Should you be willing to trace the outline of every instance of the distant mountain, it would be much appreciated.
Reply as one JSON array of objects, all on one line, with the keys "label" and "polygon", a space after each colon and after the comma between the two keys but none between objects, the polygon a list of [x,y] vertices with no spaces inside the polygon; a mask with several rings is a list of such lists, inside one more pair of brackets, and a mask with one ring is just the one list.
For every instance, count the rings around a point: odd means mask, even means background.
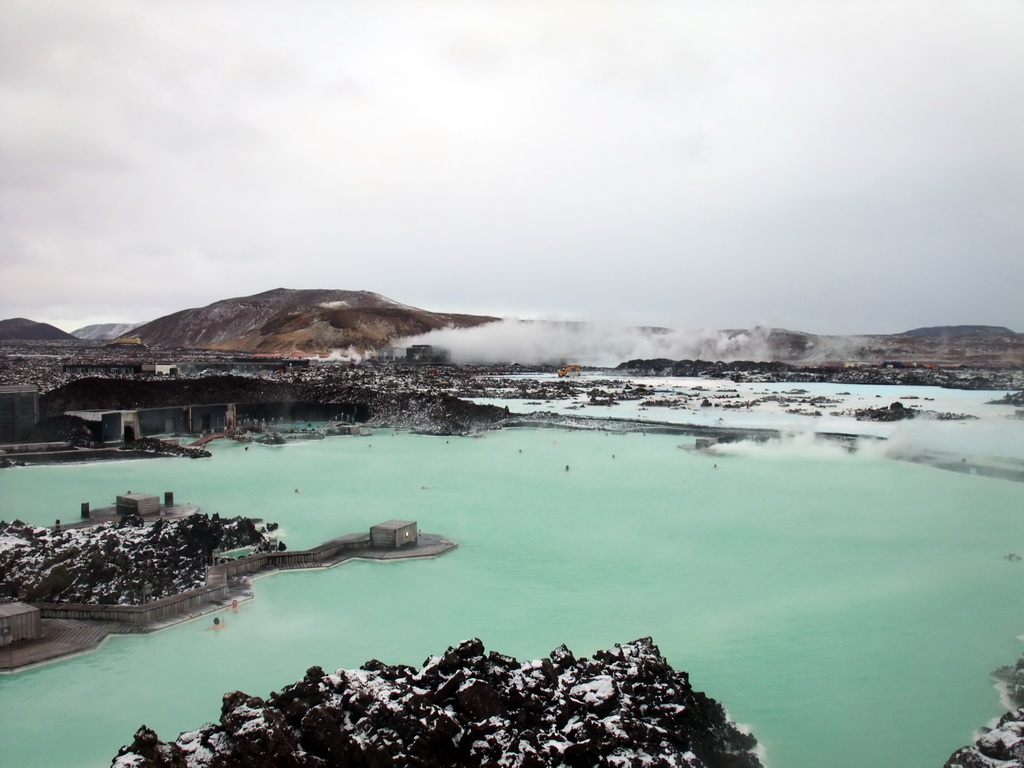
[{"label": "distant mountain", "polygon": [[74,337],[85,340],[95,340],[99,341],[112,340],[127,335],[129,331],[141,324],[138,323],[109,323],[90,325],[80,328],[71,332]]},{"label": "distant mountain", "polygon": [[973,336],[996,335],[1015,334],[1012,330],[1006,327],[982,325],[958,325],[954,326],[944,326],[924,327],[906,331],[897,335],[910,336]]},{"label": "distant mountain", "polygon": [[494,321],[494,317],[438,313],[404,305],[373,292],[320,289],[300,290],[279,288],[255,295],[221,300],[204,307],[184,310],[156,319],[133,329],[132,333],[150,347],[202,348],[256,352],[328,352],[334,349],[353,348],[362,352],[387,346],[395,339],[417,335],[445,327],[470,327]]},{"label": "distant mountain", "polygon": [[[374,292],[322,289],[298,290],[280,288],[253,295],[220,300],[207,306],[179,311],[133,328],[110,326],[81,329],[76,333],[119,336],[129,332],[151,348],[200,348],[257,353],[320,353],[351,349],[363,353],[438,330],[472,328],[498,321],[494,317],[433,312],[399,303]],[[1024,335],[993,326],[942,326],[889,335],[828,336],[771,328],[689,332],[658,328],[629,328],[627,347],[635,335],[640,348],[678,359],[779,361],[807,365],[893,361],[942,364],[1024,366]],[[452,354],[463,362],[514,361],[533,363],[555,359],[573,362],[622,351],[621,361],[635,356],[633,349],[613,350],[599,328],[587,323],[568,323],[507,321],[472,337],[471,352]],[[458,346],[458,334],[430,334],[422,342]],[[534,359],[523,359],[523,340]],[[67,334],[51,338],[73,338]]]},{"label": "distant mountain", "polygon": [[14,318],[10,319],[0,320],[0,340],[30,340],[34,341],[47,340],[59,340],[76,339],[72,335],[47,323],[40,323],[24,318]]},{"label": "distant mountain", "polygon": [[681,334],[680,342],[669,347],[653,345],[647,346],[670,354],[673,360],[738,361],[779,362],[805,366],[857,364],[879,364],[886,361],[913,364],[930,365],[1024,366],[1024,334],[1008,333],[931,335],[819,335],[782,329],[758,327],[753,329],[712,331],[689,335]]},{"label": "distant mountain", "polygon": [[[910,332],[890,335],[826,336],[772,329],[766,334],[760,355],[749,359],[770,360],[808,365],[823,363],[877,363],[887,361],[929,364],[993,365],[1018,367],[1024,365],[1024,335],[1006,329],[987,326],[945,326],[945,332],[925,333]],[[972,329],[987,328],[983,333]]]}]

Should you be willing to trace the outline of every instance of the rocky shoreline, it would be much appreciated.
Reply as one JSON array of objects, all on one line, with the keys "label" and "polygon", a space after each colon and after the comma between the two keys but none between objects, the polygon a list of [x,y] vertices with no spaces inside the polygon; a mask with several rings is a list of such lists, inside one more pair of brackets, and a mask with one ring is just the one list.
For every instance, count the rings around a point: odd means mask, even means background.
[{"label": "rocky shoreline", "polygon": [[956,751],[945,764],[943,768],[1022,768],[1024,764],[1024,654],[1015,664],[999,668],[991,674],[1002,687],[1006,699],[1011,709],[999,718],[982,728],[974,744]]},{"label": "rocky shoreline", "polygon": [[545,659],[523,662],[485,649],[480,640],[467,640],[438,657],[428,658],[420,669],[371,660],[357,670],[339,670],[332,675],[312,666],[303,679],[264,699],[235,691],[224,696],[219,724],[209,724],[166,743],[144,725],[113,761],[113,768],[323,768],[334,765],[361,767],[396,765],[414,767],[553,766],[633,766],[705,768],[760,768],[755,737],[729,720],[723,705],[691,687],[687,673],[674,671],[649,637],[596,652],[592,658],[577,658],[563,645]]},{"label": "rocky shoreline", "polygon": [[637,376],[665,376],[732,380],[737,383],[745,382],[776,383],[782,382],[856,384],[876,386],[933,386],[952,389],[975,390],[1024,390],[1024,370],[1018,367],[994,368],[981,368],[965,366],[893,366],[801,366],[778,362],[744,361],[725,362],[696,360],[637,359],[621,363],[615,370]]}]

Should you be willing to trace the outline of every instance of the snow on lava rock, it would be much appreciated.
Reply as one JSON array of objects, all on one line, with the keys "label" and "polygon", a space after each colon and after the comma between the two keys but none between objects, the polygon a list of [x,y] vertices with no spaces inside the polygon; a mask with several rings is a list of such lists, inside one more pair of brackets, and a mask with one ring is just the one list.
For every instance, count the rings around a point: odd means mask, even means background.
[{"label": "snow on lava rock", "polygon": [[973,746],[963,748],[954,753],[945,764],[944,768],[1024,768],[1024,707],[1005,713],[992,727],[986,728]]},{"label": "snow on lava rock", "polygon": [[237,692],[224,697],[220,724],[208,724],[171,742],[161,742],[152,730],[142,725],[131,745],[122,748],[113,765],[136,768],[269,768],[284,765],[306,768],[334,766],[557,766],[633,766],[705,768],[759,768],[754,737],[729,721],[722,705],[691,687],[686,673],[673,671],[649,637],[596,653],[592,659],[577,659],[562,645],[549,658],[521,664],[512,657],[485,651],[480,640],[469,640],[425,662],[421,669],[369,661],[359,670],[326,674],[318,667],[309,668],[305,678],[264,700]]},{"label": "snow on lava rock", "polygon": [[117,521],[86,528],[57,530],[30,525],[17,520],[9,523],[0,521],[0,594],[32,602],[48,602],[122,605],[141,604],[146,584],[152,588],[151,599],[157,599],[202,586],[214,550],[241,547],[268,548],[269,540],[250,519],[240,517],[228,520],[197,514],[175,521],[160,520],[148,527],[137,515],[126,515]]}]

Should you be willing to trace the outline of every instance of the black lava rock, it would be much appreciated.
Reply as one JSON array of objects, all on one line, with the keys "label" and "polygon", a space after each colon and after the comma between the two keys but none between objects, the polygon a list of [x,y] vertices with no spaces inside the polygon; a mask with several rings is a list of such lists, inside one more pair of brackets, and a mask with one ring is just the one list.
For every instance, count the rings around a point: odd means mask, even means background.
[{"label": "black lava rock", "polygon": [[686,673],[673,671],[649,637],[596,653],[592,659],[577,659],[563,645],[545,659],[521,663],[500,653],[486,653],[480,640],[467,640],[417,669],[371,661],[358,670],[341,670],[329,675],[317,666],[309,669],[304,679],[265,699],[234,692],[224,697],[220,722],[181,734],[175,742],[160,742],[145,725],[114,760],[113,768],[178,768],[184,766],[267,768],[293,766],[301,768],[403,766],[411,767],[472,766],[634,766],[706,768],[759,768],[755,738],[730,721],[722,705],[691,687]]}]

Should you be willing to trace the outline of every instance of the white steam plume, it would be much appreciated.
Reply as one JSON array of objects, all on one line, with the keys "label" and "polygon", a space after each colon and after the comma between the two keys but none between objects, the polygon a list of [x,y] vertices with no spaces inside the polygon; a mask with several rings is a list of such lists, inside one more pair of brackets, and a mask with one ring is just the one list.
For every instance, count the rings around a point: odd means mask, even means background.
[{"label": "white steam plume", "polygon": [[768,329],[756,328],[751,331],[682,331],[615,326],[595,323],[505,320],[470,328],[435,330],[422,335],[397,341],[395,345],[426,344],[449,349],[453,362],[467,364],[509,363],[532,364],[555,364],[572,363],[604,367],[613,366],[628,360],[657,358],[718,360],[769,359]]},{"label": "white steam plume", "polygon": [[353,346],[343,349],[333,349],[329,355],[322,359],[323,362],[347,362],[358,363],[365,359],[366,355],[362,353]]}]

